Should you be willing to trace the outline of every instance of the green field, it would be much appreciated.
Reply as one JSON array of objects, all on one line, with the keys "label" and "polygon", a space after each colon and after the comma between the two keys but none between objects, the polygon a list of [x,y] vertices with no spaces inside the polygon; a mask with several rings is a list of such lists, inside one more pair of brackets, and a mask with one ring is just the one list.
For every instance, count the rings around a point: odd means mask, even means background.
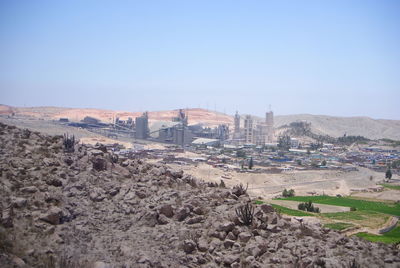
[{"label": "green field", "polygon": [[400,185],[385,184],[381,184],[383,187],[394,190],[400,190]]},{"label": "green field", "polygon": [[399,243],[400,241],[400,226],[398,226],[389,232],[385,233],[382,235],[376,235],[368,233],[363,232],[361,233],[357,233],[356,236],[360,237],[373,242],[392,243]]},{"label": "green field", "polygon": [[350,223],[338,222],[334,223],[329,223],[324,225],[324,227],[332,229],[341,231],[342,230],[346,229],[350,227],[353,227],[354,225]]},{"label": "green field", "polygon": [[[292,216],[315,216],[314,214],[298,210],[291,209],[286,207],[274,204],[270,204],[274,209],[281,213]],[[259,200],[254,200],[254,204],[261,205],[259,204],[263,204],[266,202]]]},{"label": "green field", "polygon": [[400,216],[400,204],[393,204],[381,202],[377,202],[362,200],[346,197],[321,196],[294,196],[296,197],[280,198],[283,200],[290,200],[304,202],[312,201],[313,203],[320,204],[325,204],[332,205],[350,207],[354,207],[358,210],[369,211],[373,211],[393,215]]},{"label": "green field", "polygon": [[317,216],[314,214],[310,213],[299,210],[295,210],[293,209],[287,208],[283,206],[272,204],[271,204],[275,209],[284,214],[292,216],[300,216],[298,217],[305,216]]}]

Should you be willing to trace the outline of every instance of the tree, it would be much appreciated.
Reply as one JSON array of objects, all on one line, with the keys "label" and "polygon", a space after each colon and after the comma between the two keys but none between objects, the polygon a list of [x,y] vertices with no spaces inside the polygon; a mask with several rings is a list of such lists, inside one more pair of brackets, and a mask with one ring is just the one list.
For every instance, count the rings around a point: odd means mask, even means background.
[{"label": "tree", "polygon": [[286,135],[282,135],[284,136],[280,136],[278,140],[278,145],[277,145],[279,149],[288,151],[290,149],[291,145],[291,140],[290,136]]},{"label": "tree", "polygon": [[254,165],[252,156],[249,161],[249,163],[248,168],[251,169],[252,169]]},{"label": "tree", "polygon": [[246,155],[245,151],[241,150],[239,150],[236,152],[236,156],[239,157],[243,158],[247,156]]},{"label": "tree", "polygon": [[321,164],[322,166],[326,166],[327,163],[326,160],[323,160]]},{"label": "tree", "polygon": [[388,168],[385,174],[385,178],[389,180],[392,178],[392,173],[390,168]]}]

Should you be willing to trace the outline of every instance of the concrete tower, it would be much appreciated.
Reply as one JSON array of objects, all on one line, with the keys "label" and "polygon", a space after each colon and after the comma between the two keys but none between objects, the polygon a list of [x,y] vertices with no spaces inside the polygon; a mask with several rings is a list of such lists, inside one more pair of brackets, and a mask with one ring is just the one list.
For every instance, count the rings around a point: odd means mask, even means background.
[{"label": "concrete tower", "polygon": [[239,116],[238,112],[237,110],[234,118],[234,133],[233,138],[235,139],[239,139],[240,137],[240,114]]},{"label": "concrete tower", "polygon": [[273,115],[274,117],[272,110],[270,110],[270,111],[266,113],[266,141],[270,143],[273,142],[274,134],[274,124]]},{"label": "concrete tower", "polygon": [[252,119],[251,115],[246,115],[244,122],[244,125],[245,143],[248,144],[254,143],[254,134],[253,117]]}]

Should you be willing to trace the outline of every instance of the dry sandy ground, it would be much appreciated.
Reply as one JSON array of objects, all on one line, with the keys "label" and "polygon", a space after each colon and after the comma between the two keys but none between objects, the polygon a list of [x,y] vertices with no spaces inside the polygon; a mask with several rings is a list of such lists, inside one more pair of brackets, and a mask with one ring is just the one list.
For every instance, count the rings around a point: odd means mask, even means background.
[{"label": "dry sandy ground", "polygon": [[353,196],[368,198],[379,199],[383,200],[398,201],[400,200],[400,191],[398,190],[385,190],[381,192],[359,192],[352,195]]},{"label": "dry sandy ground", "polygon": [[[297,195],[321,194],[336,195],[336,194],[347,195],[351,194],[351,189],[363,189],[376,187],[376,183],[382,180],[384,174],[375,172],[371,170],[359,167],[359,171],[353,171],[349,172],[328,170],[296,171],[286,172],[279,174],[240,173],[233,171],[225,171],[221,169],[213,167],[207,164],[201,163],[196,166],[190,166],[172,165],[177,168],[181,168],[191,175],[204,180],[218,183],[223,179],[226,185],[230,187],[241,183],[245,185],[249,183],[249,192],[254,197],[260,197],[265,199],[269,199],[281,193],[283,189],[294,189]],[[374,179],[371,181],[369,176],[373,176]]]}]

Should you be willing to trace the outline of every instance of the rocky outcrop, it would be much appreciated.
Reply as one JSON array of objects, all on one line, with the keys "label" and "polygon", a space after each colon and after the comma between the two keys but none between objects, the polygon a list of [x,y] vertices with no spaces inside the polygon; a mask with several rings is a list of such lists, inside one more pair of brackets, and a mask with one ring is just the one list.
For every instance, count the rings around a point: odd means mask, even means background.
[{"label": "rocky outcrop", "polygon": [[[398,267],[400,263],[398,250],[391,246],[371,243],[355,237],[348,237],[317,225],[300,224],[275,212],[272,206],[251,204],[254,217],[250,225],[244,225],[235,212],[237,208],[247,204],[248,198],[245,194],[235,195],[228,189],[208,186],[199,180],[161,164],[149,164],[142,160],[115,158],[101,146],[96,147],[77,145],[74,153],[64,153],[62,146],[62,137],[50,137],[31,131],[28,136],[23,130],[0,124],[0,140],[2,145],[0,157],[0,212],[0,262],[3,267],[44,267],[52,259],[55,267],[234,267],[349,267],[354,263],[360,267]],[[79,262],[78,266],[68,265]]]}]

